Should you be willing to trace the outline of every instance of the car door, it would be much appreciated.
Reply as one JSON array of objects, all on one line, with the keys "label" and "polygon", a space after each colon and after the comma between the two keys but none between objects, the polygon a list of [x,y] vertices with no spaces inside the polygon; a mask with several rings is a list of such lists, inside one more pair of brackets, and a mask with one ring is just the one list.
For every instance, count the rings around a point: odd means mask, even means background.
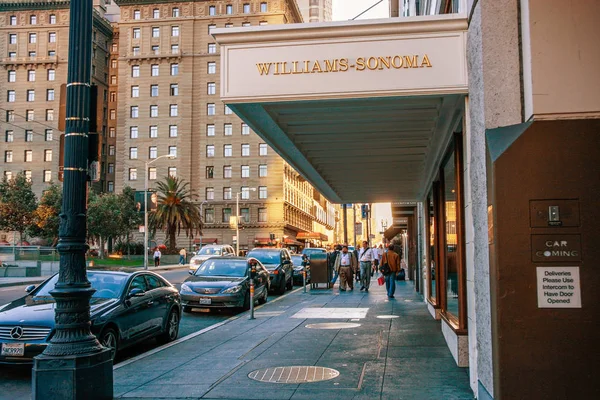
[{"label": "car door", "polygon": [[286,279],[286,282],[291,279],[292,279],[293,271],[292,263],[291,258],[288,253],[287,250],[282,250],[281,253],[281,257],[284,270]]},{"label": "car door", "polygon": [[144,274],[148,287],[148,291],[152,296],[151,314],[152,328],[150,333],[154,333],[157,331],[162,331],[165,324],[170,304],[167,296],[169,291],[159,277],[149,274]]},{"label": "car door", "polygon": [[[123,339],[127,342],[135,342],[149,333],[152,329],[152,319],[154,300],[152,295],[148,290],[147,282],[144,275],[135,275],[129,284],[125,294],[126,298],[124,304],[125,308],[123,313],[119,318],[118,323],[121,329]],[[137,296],[129,296],[133,289],[138,289],[142,291]]]},{"label": "car door", "polygon": [[261,295],[263,292],[263,290],[269,290],[269,283],[270,277],[269,273],[263,265],[259,262],[257,262],[256,272],[255,282],[254,280],[255,288],[255,292],[257,296]]}]

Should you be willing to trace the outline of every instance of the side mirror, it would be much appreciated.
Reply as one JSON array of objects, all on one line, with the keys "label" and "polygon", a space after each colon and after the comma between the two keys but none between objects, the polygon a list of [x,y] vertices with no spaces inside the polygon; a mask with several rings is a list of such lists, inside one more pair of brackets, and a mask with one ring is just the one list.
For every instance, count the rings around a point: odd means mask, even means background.
[{"label": "side mirror", "polygon": [[188,268],[188,273],[191,275],[195,274],[194,273],[194,271],[193,271],[189,269]]},{"label": "side mirror", "polygon": [[35,285],[30,285],[26,287],[25,290],[27,293],[31,293],[36,287]]},{"label": "side mirror", "polygon": [[137,288],[133,288],[129,293],[127,297],[129,298],[136,297],[140,297],[144,295],[145,293],[146,292],[141,289]]}]

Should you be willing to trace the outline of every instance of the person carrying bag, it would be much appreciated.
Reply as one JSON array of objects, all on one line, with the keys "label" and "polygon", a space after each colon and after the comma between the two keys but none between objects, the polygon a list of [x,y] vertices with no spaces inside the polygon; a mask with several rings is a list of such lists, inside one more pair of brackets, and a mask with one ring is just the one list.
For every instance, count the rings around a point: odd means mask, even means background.
[{"label": "person carrying bag", "polygon": [[394,298],[394,295],[396,286],[395,281],[396,275],[400,270],[400,257],[397,253],[393,251],[393,245],[390,245],[387,252],[383,255],[382,260],[382,264],[380,270],[385,280],[388,298]]}]

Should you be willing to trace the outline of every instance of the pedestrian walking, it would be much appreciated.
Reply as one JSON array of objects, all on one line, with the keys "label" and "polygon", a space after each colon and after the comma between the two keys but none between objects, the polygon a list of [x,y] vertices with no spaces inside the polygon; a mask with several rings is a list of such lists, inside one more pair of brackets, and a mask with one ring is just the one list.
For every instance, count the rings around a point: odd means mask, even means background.
[{"label": "pedestrian walking", "polygon": [[158,247],[155,249],[154,256],[154,266],[156,267],[160,266],[160,261],[162,254],[160,251]]},{"label": "pedestrian walking", "polygon": [[338,244],[339,245],[336,245],[333,251],[327,254],[327,260],[328,266],[332,272],[333,273],[333,277],[331,281],[331,285],[333,286],[337,280],[339,275],[339,271],[336,269],[335,264],[336,260],[342,249],[342,246]]},{"label": "pedestrian walking", "polygon": [[369,247],[367,241],[363,241],[362,246],[359,253],[360,266],[361,284],[361,290],[368,292],[370,285],[371,275],[372,270],[373,272],[374,260],[375,258],[373,253],[373,249]]},{"label": "pedestrian walking", "polygon": [[340,291],[344,291],[349,290],[353,290],[354,287],[353,282],[353,274],[357,267],[358,262],[353,253],[348,251],[348,246],[344,245],[341,252],[337,256],[334,266],[339,275],[340,281]]},{"label": "pedestrian walking", "polygon": [[378,248],[376,245],[373,249],[374,261],[375,268],[377,271],[377,269],[381,263],[381,261],[383,254],[383,249],[381,243]]},{"label": "pedestrian walking", "polygon": [[387,252],[383,253],[381,264],[383,269],[385,269],[385,265],[389,266],[389,273],[384,275],[386,285],[386,289],[388,298],[394,298],[394,296],[396,285],[395,281],[396,277],[400,270],[400,263],[401,265],[400,257],[394,250],[394,245],[389,245]]},{"label": "pedestrian walking", "polygon": [[186,261],[187,253],[185,249],[186,248],[182,248],[179,253],[180,257],[179,259],[179,263],[180,265],[184,265]]}]

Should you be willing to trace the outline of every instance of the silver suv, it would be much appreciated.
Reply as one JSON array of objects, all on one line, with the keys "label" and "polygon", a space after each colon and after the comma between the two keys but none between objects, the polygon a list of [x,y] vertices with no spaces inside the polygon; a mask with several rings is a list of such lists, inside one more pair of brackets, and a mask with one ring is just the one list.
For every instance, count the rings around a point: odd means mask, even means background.
[{"label": "silver suv", "polygon": [[229,245],[207,245],[203,247],[191,258],[190,262],[189,273],[193,274],[196,270],[203,262],[209,258],[214,257],[231,256],[235,256],[235,251],[233,247]]}]

